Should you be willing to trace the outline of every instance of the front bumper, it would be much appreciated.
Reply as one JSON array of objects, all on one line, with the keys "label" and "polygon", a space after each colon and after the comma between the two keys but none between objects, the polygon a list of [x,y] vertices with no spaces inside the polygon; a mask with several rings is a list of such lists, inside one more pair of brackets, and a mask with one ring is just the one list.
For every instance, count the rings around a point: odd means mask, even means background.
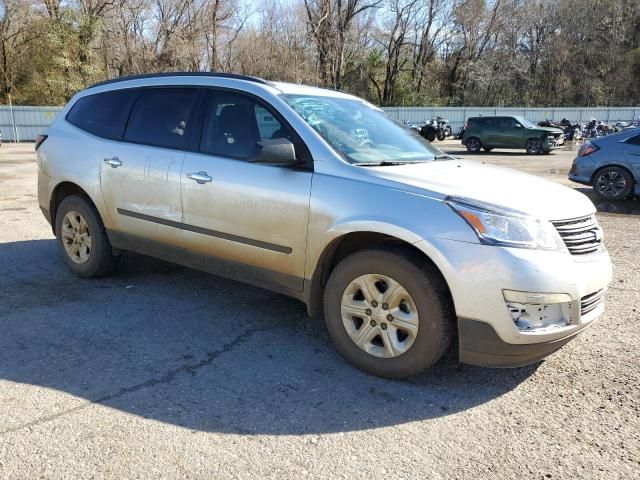
[{"label": "front bumper", "polygon": [[[414,244],[433,260],[442,273],[450,289],[457,317],[465,320],[460,325],[461,361],[490,366],[522,365],[536,361],[554,351],[599,317],[604,312],[604,303],[600,303],[596,308],[583,313],[581,306],[590,296],[607,288],[612,278],[611,262],[605,249],[586,255],[572,255],[567,252],[558,252],[499,247],[459,241],[434,238]],[[552,294],[562,294],[571,301],[572,321],[562,325],[524,331],[514,319],[505,299],[505,290],[520,292],[534,292]]]},{"label": "front bumper", "polygon": [[50,213],[47,209],[41,206],[40,207],[41,211],[49,224],[52,225]]},{"label": "front bumper", "polygon": [[564,136],[565,135],[561,135],[557,138],[551,137],[547,137],[543,143],[543,151],[547,152],[564,146],[565,141]]},{"label": "front bumper", "polygon": [[575,337],[581,330],[575,331],[569,335],[555,340],[529,344],[511,344],[502,340],[491,325],[487,323],[463,318],[458,318],[459,349],[459,361],[463,363],[485,367],[499,368],[514,367],[520,367],[536,363],[559,349]]}]

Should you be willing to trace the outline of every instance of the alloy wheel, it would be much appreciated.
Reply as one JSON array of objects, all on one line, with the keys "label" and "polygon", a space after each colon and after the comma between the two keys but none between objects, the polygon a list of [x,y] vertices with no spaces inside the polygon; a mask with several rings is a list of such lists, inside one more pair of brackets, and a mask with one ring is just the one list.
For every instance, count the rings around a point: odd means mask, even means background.
[{"label": "alloy wheel", "polygon": [[602,173],[598,178],[596,184],[596,188],[601,195],[606,198],[617,199],[624,195],[627,188],[627,182],[624,176],[616,170],[609,170]]},{"label": "alloy wheel", "polygon": [[468,151],[474,153],[479,151],[481,147],[480,142],[480,141],[474,138],[467,140],[467,147]]},{"label": "alloy wheel", "polygon": [[64,217],[62,223],[62,242],[67,254],[72,261],[77,264],[84,264],[89,260],[91,253],[91,235],[86,221],[82,215],[76,211],[69,211]]},{"label": "alloy wheel", "polygon": [[532,154],[537,154],[541,153],[542,149],[542,147],[539,141],[533,140],[529,140],[527,143],[526,149],[527,153]]},{"label": "alloy wheel", "polygon": [[361,349],[374,356],[381,358],[391,358],[399,356],[408,351],[415,341],[419,327],[419,318],[415,302],[405,288],[398,282],[387,276],[379,274],[367,274],[354,279],[346,288],[341,299],[341,312],[343,325],[352,341]]}]

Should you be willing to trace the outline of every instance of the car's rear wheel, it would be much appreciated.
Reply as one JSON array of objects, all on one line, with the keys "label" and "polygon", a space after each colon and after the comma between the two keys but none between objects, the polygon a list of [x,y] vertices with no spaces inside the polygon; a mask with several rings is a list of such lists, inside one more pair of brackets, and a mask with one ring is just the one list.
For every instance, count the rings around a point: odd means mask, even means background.
[{"label": "car's rear wheel", "polygon": [[543,145],[541,140],[536,138],[535,138],[527,140],[525,146],[526,152],[531,155],[541,154],[543,151]]},{"label": "car's rear wheel", "polygon": [[633,179],[629,172],[619,167],[613,166],[604,168],[597,173],[593,185],[595,193],[600,199],[613,201],[622,200],[628,197],[631,193],[633,186]]},{"label": "car's rear wheel", "polygon": [[342,260],[330,275],[324,294],[324,307],[327,326],[339,352],[353,365],[371,374],[389,378],[404,378],[414,375],[436,363],[450,344],[454,331],[453,310],[446,286],[438,272],[425,262],[407,255],[384,250],[368,250],[353,254]]},{"label": "car's rear wheel", "polygon": [[471,137],[467,139],[466,144],[467,151],[470,153],[477,153],[481,151],[482,145],[481,141],[477,138],[475,137]]},{"label": "car's rear wheel", "polygon": [[102,276],[112,272],[117,265],[118,257],[114,255],[103,225],[98,213],[93,205],[82,196],[72,195],[64,199],[60,204],[56,212],[56,235],[59,249],[66,264],[75,274],[83,278],[89,278]]}]

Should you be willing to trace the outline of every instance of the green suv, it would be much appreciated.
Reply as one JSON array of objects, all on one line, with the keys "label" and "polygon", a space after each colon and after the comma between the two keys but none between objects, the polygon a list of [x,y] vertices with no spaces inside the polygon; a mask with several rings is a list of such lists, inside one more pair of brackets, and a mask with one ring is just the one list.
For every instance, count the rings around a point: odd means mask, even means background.
[{"label": "green suv", "polygon": [[528,154],[535,154],[548,153],[552,150],[564,144],[564,137],[562,129],[536,126],[523,117],[519,116],[484,116],[469,118],[465,124],[462,142],[470,153],[477,153],[482,149],[488,152],[495,148],[524,148]]}]

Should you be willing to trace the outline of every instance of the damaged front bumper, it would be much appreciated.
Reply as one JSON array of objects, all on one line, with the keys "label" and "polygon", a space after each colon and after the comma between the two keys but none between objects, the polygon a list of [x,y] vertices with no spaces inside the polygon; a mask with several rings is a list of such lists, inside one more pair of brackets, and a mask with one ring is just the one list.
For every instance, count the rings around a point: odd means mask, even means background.
[{"label": "damaged front bumper", "polygon": [[551,150],[563,147],[565,143],[565,138],[564,134],[560,134],[559,136],[555,137],[551,136],[547,136],[544,141],[543,146],[543,151],[551,151]]}]

